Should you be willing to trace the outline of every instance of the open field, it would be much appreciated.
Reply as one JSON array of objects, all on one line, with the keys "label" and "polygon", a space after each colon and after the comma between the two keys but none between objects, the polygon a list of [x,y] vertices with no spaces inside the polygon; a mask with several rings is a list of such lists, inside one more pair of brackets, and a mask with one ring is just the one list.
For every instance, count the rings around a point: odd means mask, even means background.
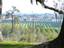
[{"label": "open field", "polygon": [[[54,24],[52,27],[50,24],[48,24],[40,23],[42,24],[38,23],[39,24],[35,23],[37,24],[33,23],[32,24],[26,23],[14,23],[13,26],[13,32],[11,32],[12,28],[12,24],[10,23],[4,23],[0,24],[0,30],[1,30],[3,35],[5,39],[7,38],[11,38],[9,39],[11,40],[13,36],[15,39],[13,40],[17,40],[16,39],[16,37],[19,41],[21,37],[22,38],[21,41],[26,40],[32,40],[32,42],[34,38],[34,42],[35,41],[40,39],[40,37],[45,36],[47,39],[48,40],[54,39],[59,33],[60,29],[60,27],[56,27],[56,25],[54,28]],[[37,39],[36,40],[36,38],[37,38]]]},{"label": "open field", "polygon": [[0,40],[0,44],[1,46],[0,47],[3,48],[31,48],[33,44],[34,46],[37,42],[37,44],[42,43],[49,41],[51,41],[55,39],[57,37],[58,37],[60,29],[61,28],[57,26],[53,26],[49,24],[39,23],[35,23],[37,24],[33,23],[29,24],[30,23],[14,23],[13,26],[13,32],[11,32],[12,28],[12,24],[10,23],[1,23],[0,25],[0,29],[2,33],[3,40]]}]

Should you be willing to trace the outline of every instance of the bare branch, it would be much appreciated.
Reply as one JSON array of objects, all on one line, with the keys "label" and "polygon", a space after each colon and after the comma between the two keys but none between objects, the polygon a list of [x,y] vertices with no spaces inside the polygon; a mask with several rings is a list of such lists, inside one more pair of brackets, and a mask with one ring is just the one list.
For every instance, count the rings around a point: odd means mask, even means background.
[{"label": "bare branch", "polygon": [[[63,14],[64,12],[61,10],[55,9],[57,8],[50,7],[45,5],[44,2],[46,0],[36,0],[36,5],[38,1],[39,2],[45,7],[43,8],[45,8],[58,12],[59,14]],[[31,4],[33,1],[31,0]]]},{"label": "bare branch", "polygon": [[64,12],[60,10],[60,11],[57,9],[44,5],[45,8],[53,10],[59,13],[59,14],[63,14]]}]

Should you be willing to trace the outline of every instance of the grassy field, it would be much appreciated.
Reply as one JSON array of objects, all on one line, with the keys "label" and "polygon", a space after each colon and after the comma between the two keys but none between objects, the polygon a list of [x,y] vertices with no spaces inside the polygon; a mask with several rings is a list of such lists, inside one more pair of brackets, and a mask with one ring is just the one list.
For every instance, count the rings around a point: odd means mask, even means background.
[{"label": "grassy field", "polygon": [[23,45],[23,42],[20,46],[20,44],[18,45],[19,44],[15,45],[10,44],[12,45],[8,44],[0,44],[0,48],[32,48],[33,45],[26,45],[28,44]]},{"label": "grassy field", "polygon": [[[11,37],[11,35],[13,35],[12,38],[14,35],[15,35],[21,38],[21,37],[25,37],[29,38],[27,37],[32,38],[33,35],[33,40],[35,36],[43,35],[47,37],[48,39],[52,39],[56,37],[58,34],[60,30],[61,29],[57,27],[53,27],[50,25],[44,25],[46,24],[41,25],[29,24],[14,24],[13,26],[13,30],[15,31],[11,32],[12,28],[12,24],[6,23],[8,24],[0,24],[0,30],[2,30],[3,37],[4,36],[6,36],[6,38],[8,34],[9,36],[8,37]],[[28,37],[28,35],[29,35],[29,36]],[[29,37],[30,36],[32,37]]]},{"label": "grassy field", "polygon": [[26,42],[22,42],[10,41],[3,41],[5,42],[0,42],[0,48],[31,48],[35,45],[34,44]]},{"label": "grassy field", "polygon": [[49,25],[42,24],[44,25],[40,24],[31,24],[21,23],[17,24],[17,23],[13,25],[13,30],[15,31],[11,32],[12,26],[12,24],[10,23],[2,23],[4,24],[0,24],[0,30],[2,30],[3,39],[0,43],[0,48],[31,48],[33,44],[34,46],[34,43],[38,43],[37,44],[40,42],[45,42],[53,40],[57,37],[58,37],[60,29],[61,28],[56,27],[52,27],[52,26],[48,24]]}]

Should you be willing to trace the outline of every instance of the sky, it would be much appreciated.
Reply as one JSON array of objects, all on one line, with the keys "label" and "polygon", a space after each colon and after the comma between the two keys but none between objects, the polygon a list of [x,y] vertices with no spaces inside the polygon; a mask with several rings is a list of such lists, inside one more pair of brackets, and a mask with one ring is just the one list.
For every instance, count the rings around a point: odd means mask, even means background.
[{"label": "sky", "polygon": [[[38,2],[38,5],[36,5],[35,0],[33,0],[33,6],[30,2],[30,0],[2,0],[3,4],[2,8],[3,6],[2,11],[2,13],[4,13],[9,10],[12,10],[12,6],[14,6],[21,11],[19,12],[22,13],[28,13],[26,14],[31,13],[54,13],[54,11],[47,9],[43,8],[41,4]],[[54,5],[52,1],[54,0],[49,0],[49,1],[44,3],[49,6],[52,6],[53,8]],[[45,1],[46,1],[47,0],[45,0]],[[47,3],[48,4],[46,4],[46,3]]]}]

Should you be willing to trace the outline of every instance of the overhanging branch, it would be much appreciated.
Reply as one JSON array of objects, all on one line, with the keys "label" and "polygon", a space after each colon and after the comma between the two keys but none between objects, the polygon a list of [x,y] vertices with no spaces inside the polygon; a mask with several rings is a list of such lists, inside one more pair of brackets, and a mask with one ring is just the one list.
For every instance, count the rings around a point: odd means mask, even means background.
[{"label": "overhanging branch", "polygon": [[[43,8],[45,8],[58,12],[59,14],[63,14],[64,13],[61,9],[60,11],[57,9],[50,7],[45,5],[44,2],[46,0],[36,0],[36,5],[38,1],[39,2],[45,7]],[[31,3],[33,3],[33,0],[31,0]]]},{"label": "overhanging branch", "polygon": [[57,12],[60,14],[63,14],[64,13],[61,9],[60,11],[57,9],[44,5],[45,8],[56,11]]}]

